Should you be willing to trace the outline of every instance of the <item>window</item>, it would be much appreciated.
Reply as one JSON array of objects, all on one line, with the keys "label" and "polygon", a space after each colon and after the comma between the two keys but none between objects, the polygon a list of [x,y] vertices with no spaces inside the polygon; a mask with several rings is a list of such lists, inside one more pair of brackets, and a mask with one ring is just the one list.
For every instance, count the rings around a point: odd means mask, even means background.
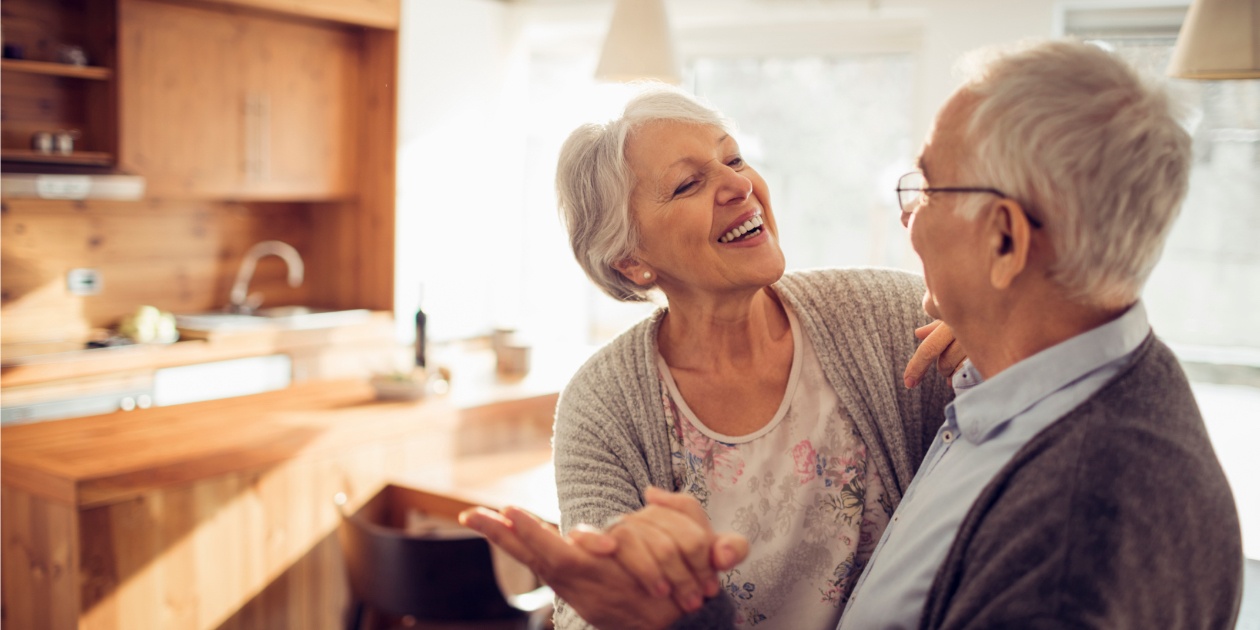
[{"label": "window", "polygon": [[[1260,308],[1260,210],[1260,80],[1238,81],[1171,80],[1173,93],[1192,108],[1188,122],[1194,138],[1195,157],[1189,192],[1161,259],[1143,293],[1154,329],[1184,356],[1208,356],[1212,349],[1231,348],[1235,357],[1260,356],[1260,328],[1253,325]],[[1142,71],[1162,77],[1168,65],[1185,7],[1068,12],[1066,22],[1067,31],[1112,50]]]},{"label": "window", "polygon": [[789,269],[835,266],[872,265],[920,269],[899,220],[894,190],[898,176],[913,169],[911,159],[919,142],[911,139],[911,113],[915,68],[911,54],[747,59],[700,58],[691,65],[693,90],[738,123],[737,138],[749,163],[766,179]]}]

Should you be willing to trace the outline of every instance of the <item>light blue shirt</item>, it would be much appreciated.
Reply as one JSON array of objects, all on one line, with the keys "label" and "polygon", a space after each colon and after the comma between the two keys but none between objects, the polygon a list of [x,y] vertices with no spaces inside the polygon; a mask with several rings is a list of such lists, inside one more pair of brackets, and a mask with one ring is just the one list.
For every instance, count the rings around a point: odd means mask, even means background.
[{"label": "light blue shirt", "polygon": [[952,379],[957,398],[946,407],[946,419],[884,533],[854,590],[839,626],[842,630],[918,629],[929,588],[940,565],[944,561],[964,517],[985,486],[1031,438],[1092,396],[1128,362],[1150,331],[1144,307],[1139,301],[1119,318],[1024,359],[985,382],[969,361]]}]

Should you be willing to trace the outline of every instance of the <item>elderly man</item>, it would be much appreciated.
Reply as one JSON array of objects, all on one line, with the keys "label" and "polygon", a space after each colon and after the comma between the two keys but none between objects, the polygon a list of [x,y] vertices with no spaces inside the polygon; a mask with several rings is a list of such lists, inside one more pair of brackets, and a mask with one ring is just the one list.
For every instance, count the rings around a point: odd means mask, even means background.
[{"label": "elderly man", "polygon": [[[902,218],[925,268],[925,310],[949,326],[971,358],[953,378],[957,394],[927,455],[862,575],[840,622],[841,630],[880,628],[1232,628],[1238,610],[1242,571],[1241,538],[1234,503],[1184,375],[1172,353],[1152,335],[1139,294],[1160,252],[1187,189],[1191,139],[1176,122],[1168,97],[1103,50],[1076,42],[1049,42],[988,56],[941,110],[914,172],[900,181]],[[679,615],[655,615],[649,605],[618,615],[628,604],[600,590],[622,578],[601,554],[615,543],[593,535],[573,546],[516,512],[505,518],[480,513],[468,522],[557,582],[559,591],[597,627],[663,627]],[[729,567],[740,549],[730,539],[711,538],[715,564]],[[719,627],[711,605],[677,622],[686,627]],[[685,498],[657,497],[649,502],[686,512]]]}]

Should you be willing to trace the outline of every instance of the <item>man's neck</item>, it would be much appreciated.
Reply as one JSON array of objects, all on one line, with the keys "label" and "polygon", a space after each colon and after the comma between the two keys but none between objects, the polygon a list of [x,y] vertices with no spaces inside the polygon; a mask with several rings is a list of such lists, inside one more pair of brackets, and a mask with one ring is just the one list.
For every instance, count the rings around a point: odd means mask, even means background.
[{"label": "man's neck", "polygon": [[1117,307],[1091,306],[1056,297],[1046,299],[1021,301],[1005,306],[1000,315],[994,315],[975,325],[965,325],[955,330],[956,336],[968,353],[968,357],[984,379],[989,379],[1019,362],[1049,348],[1115,320],[1128,310],[1131,304]]}]

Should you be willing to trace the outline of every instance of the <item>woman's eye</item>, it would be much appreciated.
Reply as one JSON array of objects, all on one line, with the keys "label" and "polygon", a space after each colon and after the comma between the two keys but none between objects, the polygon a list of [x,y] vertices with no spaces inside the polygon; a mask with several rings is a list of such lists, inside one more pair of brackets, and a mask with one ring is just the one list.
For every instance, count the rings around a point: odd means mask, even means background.
[{"label": "woman's eye", "polygon": [[741,168],[744,164],[744,160],[740,157],[736,157],[727,163],[729,167],[736,168]]},{"label": "woman's eye", "polygon": [[697,182],[693,180],[685,183],[678,187],[674,192],[675,196],[682,194],[694,187]]}]

